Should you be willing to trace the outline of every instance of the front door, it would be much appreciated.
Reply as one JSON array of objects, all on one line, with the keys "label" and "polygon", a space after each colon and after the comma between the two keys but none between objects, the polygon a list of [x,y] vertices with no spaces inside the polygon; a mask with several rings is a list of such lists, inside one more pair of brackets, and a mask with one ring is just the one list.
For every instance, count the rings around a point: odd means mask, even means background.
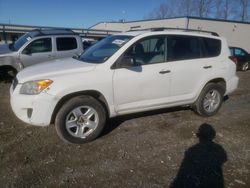
[{"label": "front door", "polygon": [[[164,36],[154,36],[141,40],[137,42],[128,49],[118,61],[118,66],[114,72],[113,80],[114,98],[116,106],[115,107],[118,114],[124,114],[130,112],[137,111],[145,109],[156,108],[167,103],[169,94],[170,84],[170,80],[171,72],[168,68],[168,64],[166,61],[165,46],[166,42]],[[132,62],[131,66],[126,62],[130,58]]]},{"label": "front door", "polygon": [[30,66],[35,64],[47,61],[52,60],[55,58],[55,55],[52,49],[52,38],[50,37],[46,37],[48,38],[43,38],[37,39],[28,44],[20,54],[20,60],[22,63],[24,67]]}]

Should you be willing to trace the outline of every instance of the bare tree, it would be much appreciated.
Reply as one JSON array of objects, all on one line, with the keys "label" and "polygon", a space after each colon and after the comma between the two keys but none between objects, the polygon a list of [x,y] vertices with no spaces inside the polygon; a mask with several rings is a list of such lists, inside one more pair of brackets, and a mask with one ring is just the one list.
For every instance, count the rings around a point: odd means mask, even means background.
[{"label": "bare tree", "polygon": [[156,17],[159,18],[166,18],[172,15],[172,13],[168,5],[166,4],[161,4],[159,7],[158,11],[156,11]]},{"label": "bare tree", "polygon": [[192,16],[194,14],[195,10],[194,5],[193,7],[194,3],[194,0],[180,0],[175,2],[179,2],[178,5],[178,12],[179,16]]},{"label": "bare tree", "polygon": [[160,7],[155,8],[147,17],[147,18],[160,19],[168,18],[176,16],[181,16],[179,11],[178,10],[178,5],[180,2],[181,1],[191,1],[189,0],[169,0],[165,2],[167,3],[163,3],[158,6]]},{"label": "bare tree", "polygon": [[194,6],[196,11],[196,15],[199,17],[203,18],[204,17],[211,17],[211,15],[210,15],[212,11],[211,11],[214,5],[214,0],[197,0],[195,1],[194,2]]},{"label": "bare tree", "polygon": [[161,4],[150,13],[147,17],[148,18],[162,19],[177,16],[195,16],[203,18],[218,18],[227,20],[230,19],[238,20],[242,21],[246,21],[250,19],[250,0],[169,0],[165,3]]},{"label": "bare tree", "polygon": [[230,4],[230,0],[225,0],[222,12],[223,14],[223,18],[227,20],[229,16],[229,12],[230,8],[229,10],[230,6],[229,8]]},{"label": "bare tree", "polygon": [[240,21],[246,21],[248,18],[248,14],[249,8],[248,10],[249,6],[248,8],[249,2],[249,0],[238,0],[239,6],[239,15]]}]

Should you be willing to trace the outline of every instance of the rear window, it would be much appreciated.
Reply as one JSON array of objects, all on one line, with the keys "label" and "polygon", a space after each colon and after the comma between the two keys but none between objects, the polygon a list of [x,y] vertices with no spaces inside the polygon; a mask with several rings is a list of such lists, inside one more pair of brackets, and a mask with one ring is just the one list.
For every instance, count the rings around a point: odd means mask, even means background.
[{"label": "rear window", "polygon": [[59,51],[72,50],[77,48],[77,43],[76,38],[72,37],[60,37],[62,38],[58,38],[56,39],[57,49]]},{"label": "rear window", "polygon": [[207,57],[215,57],[219,55],[220,55],[221,49],[221,41],[217,39],[205,38],[203,38],[205,50],[205,52],[204,56]]}]

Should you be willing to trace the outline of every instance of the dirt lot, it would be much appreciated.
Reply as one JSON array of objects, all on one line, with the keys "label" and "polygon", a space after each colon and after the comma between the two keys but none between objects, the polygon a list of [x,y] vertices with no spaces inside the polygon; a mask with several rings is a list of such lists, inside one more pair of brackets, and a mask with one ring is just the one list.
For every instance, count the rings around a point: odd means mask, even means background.
[{"label": "dirt lot", "polygon": [[[244,73],[238,72],[240,83],[238,90],[225,101],[218,115],[210,118],[199,117],[190,110],[181,108],[158,111],[116,118],[109,121],[106,129],[102,136],[93,142],[83,145],[73,145],[62,142],[57,136],[53,126],[42,128],[28,126],[17,119],[11,110],[9,102],[9,83],[0,82],[0,187],[118,187],[169,187],[171,184],[176,187],[182,187],[180,184],[189,182],[192,187],[198,186],[207,181],[208,187],[223,185],[223,178],[225,187],[237,188],[242,187],[250,187],[250,71]],[[216,131],[216,137],[213,142],[199,142],[196,134],[200,126],[204,127],[204,123],[210,124],[206,126],[212,128]]]}]

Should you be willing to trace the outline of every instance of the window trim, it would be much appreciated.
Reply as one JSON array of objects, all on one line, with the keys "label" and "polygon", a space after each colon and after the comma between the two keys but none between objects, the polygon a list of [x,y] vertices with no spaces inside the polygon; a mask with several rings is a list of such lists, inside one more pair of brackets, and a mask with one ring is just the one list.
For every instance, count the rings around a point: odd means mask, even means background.
[{"label": "window trim", "polygon": [[[130,50],[131,47],[137,43],[138,43],[144,40],[152,38],[163,37],[165,38],[165,58],[164,56],[165,61],[163,62],[154,63],[146,64],[136,66],[132,66],[135,67],[149,65],[161,63],[166,63],[178,61],[188,61],[200,59],[213,58],[219,57],[221,54],[222,46],[222,42],[220,39],[212,38],[204,36],[189,35],[173,34],[164,34],[160,35],[153,35],[142,38],[136,41],[132,44],[124,51],[122,55],[120,55],[110,68],[113,69],[120,69],[125,67],[118,66],[121,60],[128,50]],[[174,36],[189,37],[197,38],[199,42],[200,53],[200,57],[196,58],[185,59],[177,60],[169,60],[168,55],[168,41],[169,37],[176,37]],[[218,55],[209,57],[206,57],[208,53],[206,48],[204,39],[209,39],[218,40],[220,43],[220,50]]]}]

